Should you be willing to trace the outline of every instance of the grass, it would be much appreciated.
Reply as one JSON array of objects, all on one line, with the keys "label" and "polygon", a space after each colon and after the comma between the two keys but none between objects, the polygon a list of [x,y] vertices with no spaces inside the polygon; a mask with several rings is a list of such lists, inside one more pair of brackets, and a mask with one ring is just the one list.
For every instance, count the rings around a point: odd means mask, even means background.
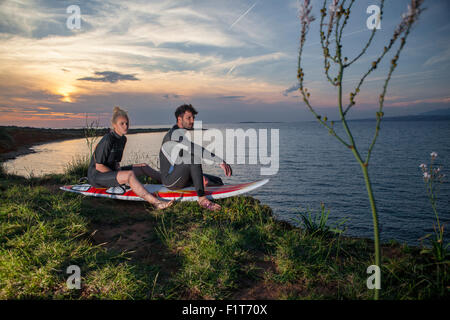
[{"label": "grass", "polygon": [[294,219],[305,231],[312,235],[327,235],[333,233],[343,233],[346,231],[341,228],[345,223],[347,219],[342,219],[338,222],[336,226],[332,227],[330,226],[328,221],[330,210],[326,211],[325,206],[322,202],[320,206],[320,211],[317,213],[308,210],[305,212],[299,212],[300,219]]},{"label": "grass", "polygon": [[[7,175],[0,165],[0,299],[276,299],[371,299],[373,292],[366,288],[367,267],[373,264],[373,241],[346,237],[341,233],[331,232],[326,220],[329,213],[323,209],[315,216],[310,213],[304,216],[309,227],[298,228],[274,219],[271,209],[254,198],[241,196],[220,200],[223,210],[213,213],[202,209],[195,203],[178,203],[163,212],[156,212],[148,204],[105,199],[90,198],[60,191],[58,185],[77,182],[79,178],[86,175],[86,160],[78,159],[68,166],[65,174],[29,178]],[[448,260],[441,262],[438,269],[431,253],[391,241],[383,245],[382,284],[381,297],[385,299],[442,299],[448,297]],[[71,264],[81,268],[81,289],[69,289],[65,282],[69,276],[66,271]]]},{"label": "grass", "polygon": [[82,178],[83,177],[87,177],[87,174],[90,162],[90,156],[87,154],[82,154],[84,155],[79,155],[75,157],[66,165],[65,170],[65,176],[70,178],[74,177],[78,177]]}]

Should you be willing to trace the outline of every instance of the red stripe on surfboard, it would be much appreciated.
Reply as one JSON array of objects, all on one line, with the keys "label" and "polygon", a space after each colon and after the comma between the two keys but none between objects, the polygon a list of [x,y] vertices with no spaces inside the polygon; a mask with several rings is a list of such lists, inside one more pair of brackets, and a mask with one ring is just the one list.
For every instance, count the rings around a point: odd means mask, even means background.
[{"label": "red stripe on surfboard", "polygon": [[[250,182],[252,183],[246,183],[232,186],[228,187],[227,186],[223,186],[215,187],[219,190],[211,190],[206,189],[205,191],[205,195],[216,195],[226,193],[228,193],[242,189],[254,183],[255,182]],[[174,191],[162,192],[158,192],[158,196],[163,198],[168,197],[190,197],[197,196],[197,192],[191,190],[187,191],[179,190],[172,190]]]},{"label": "red stripe on surfboard", "polygon": [[[224,186],[210,187],[214,189],[205,189],[205,195],[215,195],[233,192],[233,191],[237,191],[255,183],[256,182],[250,182],[241,184],[229,186]],[[169,198],[192,197],[197,196],[197,192],[194,190],[172,190],[170,191],[153,193],[153,194],[162,198]],[[105,191],[109,188],[96,188],[91,186],[87,191],[84,191],[84,193],[98,194],[105,195],[115,195]],[[138,197],[132,189],[119,196],[134,197]],[[70,186],[64,186],[64,188],[71,190],[73,186],[69,185]],[[78,191],[77,189],[73,191]]]}]

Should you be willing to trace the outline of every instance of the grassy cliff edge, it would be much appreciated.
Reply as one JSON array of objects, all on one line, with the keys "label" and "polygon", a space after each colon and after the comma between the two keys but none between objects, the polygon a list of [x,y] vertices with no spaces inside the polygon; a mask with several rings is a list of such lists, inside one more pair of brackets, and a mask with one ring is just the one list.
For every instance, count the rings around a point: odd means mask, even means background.
[{"label": "grassy cliff edge", "polygon": [[[372,291],[367,288],[367,267],[373,264],[373,242],[367,239],[358,239],[327,231],[302,229],[274,219],[271,209],[254,198],[242,196],[219,200],[223,208],[218,214],[203,210],[195,203],[178,203],[163,212],[156,212],[148,204],[114,200],[91,198],[60,191],[59,185],[76,183],[80,173],[74,167],[64,174],[30,178],[8,175],[0,168],[0,299],[257,299],[371,299]],[[432,256],[416,248],[394,242],[383,244],[382,292],[381,297],[385,299],[428,299],[443,298],[448,295],[448,262],[437,267]],[[78,265],[81,271],[81,289],[69,289],[66,283],[69,276],[66,269],[71,265]]]}]

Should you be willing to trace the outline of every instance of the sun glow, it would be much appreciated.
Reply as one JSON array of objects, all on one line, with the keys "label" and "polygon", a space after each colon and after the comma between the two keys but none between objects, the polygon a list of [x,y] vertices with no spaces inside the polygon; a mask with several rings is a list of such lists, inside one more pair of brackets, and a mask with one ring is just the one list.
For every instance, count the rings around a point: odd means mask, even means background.
[{"label": "sun glow", "polygon": [[60,100],[60,101],[70,103],[75,102],[73,95],[76,91],[76,88],[70,85],[66,85],[66,86],[59,87],[56,91],[56,94],[61,95],[62,97]]}]

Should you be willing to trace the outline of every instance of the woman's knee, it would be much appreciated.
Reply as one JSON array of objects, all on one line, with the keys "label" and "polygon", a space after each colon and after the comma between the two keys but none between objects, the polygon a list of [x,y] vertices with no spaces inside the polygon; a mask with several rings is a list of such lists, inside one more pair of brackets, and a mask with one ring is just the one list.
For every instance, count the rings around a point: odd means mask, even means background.
[{"label": "woman's knee", "polygon": [[130,180],[134,177],[134,178],[136,177],[133,171],[132,170],[129,170],[125,171],[119,171],[117,175],[117,179],[120,184],[129,183]]},{"label": "woman's knee", "polygon": [[128,181],[132,179],[132,178],[136,178],[136,175],[133,170],[129,170],[131,171],[128,171]]}]

